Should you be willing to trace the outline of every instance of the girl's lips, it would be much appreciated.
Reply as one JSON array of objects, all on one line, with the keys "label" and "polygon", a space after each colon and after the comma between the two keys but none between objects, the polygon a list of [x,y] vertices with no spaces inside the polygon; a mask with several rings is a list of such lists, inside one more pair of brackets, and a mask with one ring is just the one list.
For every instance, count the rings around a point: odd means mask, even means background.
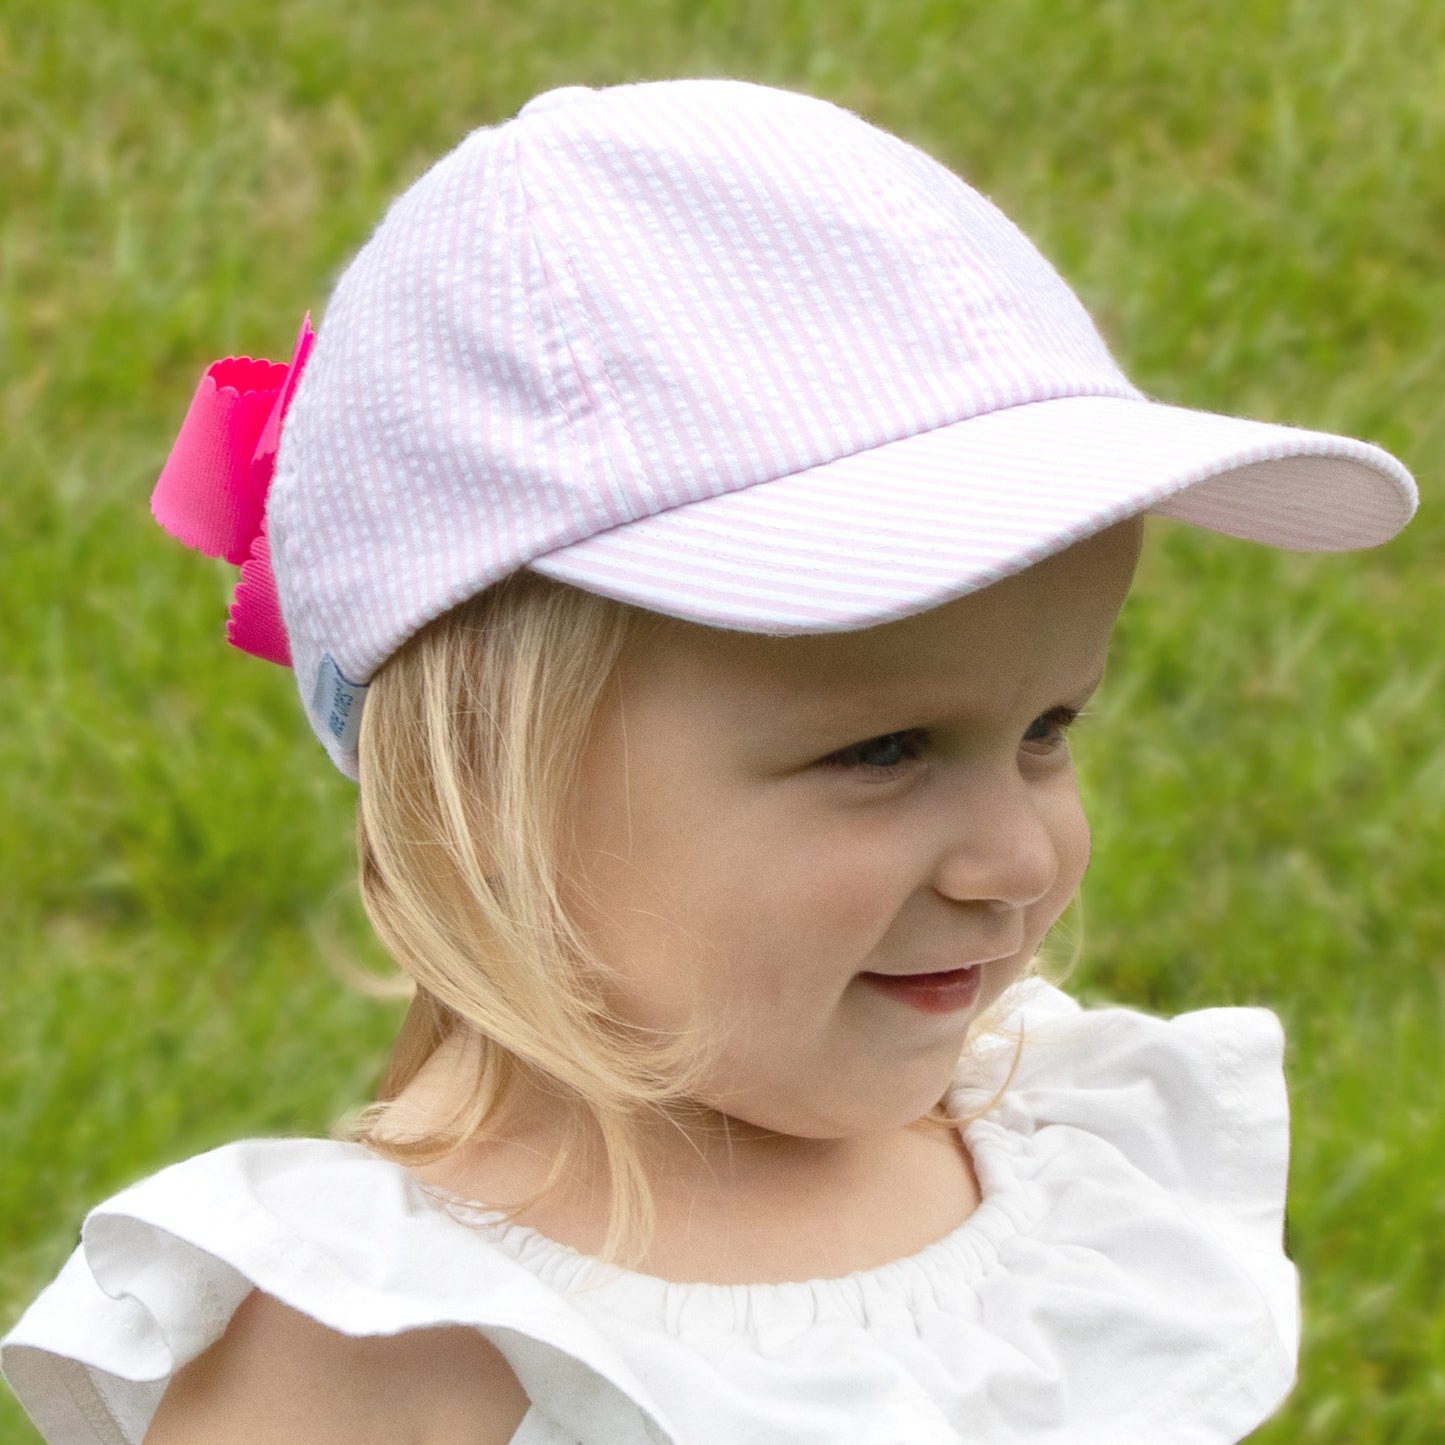
[{"label": "girl's lips", "polygon": [[982,965],[972,965],[964,968],[932,973],[911,975],[892,975],[865,973],[860,976],[873,988],[924,1013],[941,1014],[969,1008],[977,1001],[981,989]]}]

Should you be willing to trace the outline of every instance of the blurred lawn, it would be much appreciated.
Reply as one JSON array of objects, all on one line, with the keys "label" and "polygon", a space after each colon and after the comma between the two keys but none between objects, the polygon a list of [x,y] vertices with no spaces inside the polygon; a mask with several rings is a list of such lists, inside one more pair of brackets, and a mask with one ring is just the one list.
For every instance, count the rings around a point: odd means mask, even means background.
[{"label": "blurred lawn", "polygon": [[[61,1264],[87,1205],[158,1165],[241,1134],[320,1130],[367,1094],[396,1015],[340,985],[326,959],[347,954],[380,968],[349,885],[351,790],[310,741],[286,675],[219,644],[229,573],[183,552],[151,526],[147,494],[203,364],[228,352],[285,356],[302,310],[321,310],[331,279],[394,192],[474,125],[507,116],[539,88],[686,73],[735,74],[821,93],[919,141],[997,198],[1079,287],[1139,383],[1165,399],[1363,434],[1401,453],[1423,479],[1426,511],[1406,537],[1375,555],[1296,558],[1160,526],[1126,617],[1110,688],[1078,742],[1097,829],[1079,992],[1165,1011],[1259,1000],[1286,1016],[1296,1117],[1291,1230],[1305,1282],[1306,1336],[1300,1388],[1257,1442],[1438,1442],[1445,1419],[1445,971],[1445,748],[1441,741],[1442,520],[1431,502],[1445,457],[1445,15],[1437,0],[1170,0],[811,0],[763,5],[742,0],[533,0],[527,5],[276,0],[6,0],[0,15],[0,759],[0,916],[5,932],[0,1064],[0,1326]],[[0,1439],[36,1439],[5,1395]]]}]

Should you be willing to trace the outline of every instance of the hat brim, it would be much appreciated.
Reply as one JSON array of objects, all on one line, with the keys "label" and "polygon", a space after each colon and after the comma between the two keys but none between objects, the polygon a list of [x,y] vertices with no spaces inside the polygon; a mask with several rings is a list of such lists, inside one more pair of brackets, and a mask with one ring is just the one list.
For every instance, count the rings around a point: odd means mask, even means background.
[{"label": "hat brim", "polygon": [[995,582],[1132,515],[1166,515],[1230,535],[1293,550],[1330,551],[1371,547],[1394,537],[1415,511],[1418,494],[1409,472],[1386,451],[1350,438],[1125,398],[1083,396],[1013,406],[898,440],[794,474],[627,523],[533,560],[533,571],[639,607],[714,627],[781,634],[854,630],[909,616]]}]

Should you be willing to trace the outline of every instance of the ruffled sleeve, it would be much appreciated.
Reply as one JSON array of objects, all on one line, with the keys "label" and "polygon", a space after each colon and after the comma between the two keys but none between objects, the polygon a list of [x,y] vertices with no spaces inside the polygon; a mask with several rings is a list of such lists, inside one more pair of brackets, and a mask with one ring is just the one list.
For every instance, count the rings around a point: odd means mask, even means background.
[{"label": "ruffled sleeve", "polygon": [[[1294,1385],[1300,1330],[1298,1277],[1282,1245],[1289,1151],[1282,1029],[1273,1013],[1260,1008],[1215,1008],[1164,1019],[1121,1008],[1088,1009],[1038,980],[1019,988],[1014,1013],[964,1070],[953,1103],[966,1112],[1003,1093],[967,1132],[984,1195],[1027,1218],[1002,1257],[1016,1283],[1036,1266],[1053,1268],[1057,1311],[1072,1280],[1082,1302],[1096,1288],[1101,1329],[1107,1290],[1128,1301],[1140,1342],[1104,1382],[1090,1366],[1086,1315],[1058,1333],[1061,1369],[1090,1394],[1117,1389],[1120,1414],[1143,1424],[1156,1400],[1161,1428],[1172,1411],[1171,1440],[1238,1441],[1272,1413]],[[1063,1412],[1090,1413],[1078,1397]]]},{"label": "ruffled sleeve", "polygon": [[343,1334],[379,1336],[442,1325],[474,1326],[501,1350],[534,1403],[515,1445],[652,1445],[672,1439],[639,1381],[611,1344],[522,1266],[457,1227],[401,1169],[357,1146],[322,1140],[276,1140],[235,1143],[171,1167],[121,1193],[88,1215],[78,1250],[0,1345],[4,1375],[50,1445],[139,1445],[171,1376],[222,1335],[238,1304],[256,1287]]}]

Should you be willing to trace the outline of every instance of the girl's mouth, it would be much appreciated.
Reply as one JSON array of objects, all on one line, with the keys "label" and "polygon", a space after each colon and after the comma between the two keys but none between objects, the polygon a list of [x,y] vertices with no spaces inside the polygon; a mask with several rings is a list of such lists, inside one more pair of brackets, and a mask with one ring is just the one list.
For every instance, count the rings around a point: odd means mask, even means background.
[{"label": "girl's mouth", "polygon": [[871,987],[924,1013],[941,1014],[969,1008],[976,1003],[981,989],[982,975],[981,964],[940,972],[910,975],[892,975],[869,973],[860,975]]}]

